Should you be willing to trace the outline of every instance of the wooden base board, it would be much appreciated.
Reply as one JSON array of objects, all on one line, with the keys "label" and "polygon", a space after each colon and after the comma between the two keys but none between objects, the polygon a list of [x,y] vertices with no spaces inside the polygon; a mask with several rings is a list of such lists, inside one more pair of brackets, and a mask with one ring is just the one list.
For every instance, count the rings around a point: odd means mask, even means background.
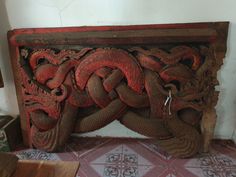
[{"label": "wooden base board", "polygon": [[77,172],[79,168],[79,162],[72,162],[52,161],[22,160],[18,160],[17,156],[16,156],[12,154],[4,153],[0,153],[0,177],[75,177]]}]

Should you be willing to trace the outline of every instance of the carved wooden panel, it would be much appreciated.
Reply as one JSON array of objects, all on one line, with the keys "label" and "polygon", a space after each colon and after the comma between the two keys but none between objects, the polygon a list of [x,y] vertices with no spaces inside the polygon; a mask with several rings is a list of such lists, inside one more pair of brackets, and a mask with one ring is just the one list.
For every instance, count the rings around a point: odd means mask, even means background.
[{"label": "carved wooden panel", "polygon": [[[180,157],[188,157],[194,155],[201,149],[203,136],[205,149],[206,151],[214,129],[215,117],[214,107],[217,100],[217,94],[214,88],[218,83],[216,79],[216,73],[222,63],[226,48],[225,43],[227,35],[228,22],[215,23],[161,25],[110,27],[59,28],[51,29],[28,29],[16,30],[9,32],[9,39],[21,117],[22,127],[25,143],[34,147],[48,151],[54,151],[64,145],[72,132],[81,133],[96,130],[117,119],[127,127],[146,136],[156,138],[160,145],[170,154]],[[199,128],[202,123],[203,131]]]}]

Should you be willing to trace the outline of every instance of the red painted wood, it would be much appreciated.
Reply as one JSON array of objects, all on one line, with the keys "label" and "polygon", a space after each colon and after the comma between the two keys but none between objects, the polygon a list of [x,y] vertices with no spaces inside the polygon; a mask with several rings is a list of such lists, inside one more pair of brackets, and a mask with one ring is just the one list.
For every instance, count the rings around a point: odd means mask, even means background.
[{"label": "red painted wood", "polygon": [[[34,147],[48,151],[54,151],[64,144],[72,132],[84,132],[98,129],[117,119],[126,126],[140,133],[159,139],[168,139],[168,143],[163,145],[169,152],[182,157],[190,156],[198,152],[199,148],[196,140],[200,140],[200,134],[190,122],[182,117],[181,113],[190,114],[194,112],[200,113],[204,111],[203,105],[209,105],[208,96],[214,92],[216,71],[222,63],[221,59],[214,58],[212,50],[218,51],[216,46],[225,44],[225,37],[227,33],[228,22],[215,23],[175,24],[151,25],[87,27],[51,28],[25,29],[11,30],[8,35],[20,110],[25,143]],[[182,140],[192,148],[179,152]],[[200,117],[195,117],[194,126],[199,126]],[[170,93],[172,97],[172,102],[167,100]],[[167,146],[174,143],[177,149]],[[171,121],[170,117],[179,119]]]}]

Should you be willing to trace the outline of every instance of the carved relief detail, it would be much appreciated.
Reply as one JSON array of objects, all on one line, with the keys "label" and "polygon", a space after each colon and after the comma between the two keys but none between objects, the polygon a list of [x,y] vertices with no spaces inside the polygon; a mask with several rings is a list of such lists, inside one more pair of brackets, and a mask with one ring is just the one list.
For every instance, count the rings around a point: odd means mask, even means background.
[{"label": "carved relief detail", "polygon": [[160,145],[171,154],[178,157],[188,157],[193,155],[199,151],[201,138],[200,123],[204,109],[211,104],[208,97],[214,94],[214,83],[208,66],[212,60],[208,60],[206,54],[211,53],[208,48],[204,46],[196,47],[190,46],[178,45],[167,49],[134,47],[122,49],[116,48],[84,48],[80,50],[32,49],[25,48],[21,49],[21,55],[20,60],[22,79],[22,91],[24,107],[27,115],[28,127],[32,146],[49,151],[55,151],[65,143],[72,132],[79,133],[93,131],[105,126],[116,119],[132,130],[149,137],[153,137],[160,141]]}]

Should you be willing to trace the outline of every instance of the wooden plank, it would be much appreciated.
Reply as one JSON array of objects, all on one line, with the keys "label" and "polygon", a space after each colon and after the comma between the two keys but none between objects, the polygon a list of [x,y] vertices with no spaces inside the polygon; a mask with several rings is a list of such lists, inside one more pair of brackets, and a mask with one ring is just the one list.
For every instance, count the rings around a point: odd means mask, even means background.
[{"label": "wooden plank", "polygon": [[53,45],[71,44],[82,45],[108,45],[110,44],[117,45],[142,44],[153,44],[175,42],[190,42],[192,41],[207,42],[211,41],[215,39],[217,34],[215,30],[211,29],[174,29],[174,33],[172,29],[155,29],[149,30],[140,30],[118,31],[109,31],[105,32],[101,31],[83,32],[65,32],[61,33],[27,34],[22,34],[15,38],[17,42],[22,44],[29,45],[38,45],[42,44]]},{"label": "wooden plank", "polygon": [[210,22],[208,23],[200,23],[178,24],[147,25],[116,26],[103,26],[95,27],[97,26],[76,27],[54,28],[39,28],[19,29],[13,30],[8,32],[8,37],[11,44],[17,46],[28,45],[32,46],[45,45],[111,45],[155,44],[166,43],[175,42],[173,43],[190,42],[212,42],[216,40],[217,36],[217,32],[214,25],[223,24],[221,25],[228,24],[228,22],[216,22],[214,23]]},{"label": "wooden plank", "polygon": [[11,176],[14,172],[16,168],[18,160],[17,156],[13,155],[14,154],[2,153],[0,151],[0,177],[11,177]]},{"label": "wooden plank", "polygon": [[72,162],[52,161],[41,161],[23,160],[19,160],[16,170],[13,176],[11,177],[75,177],[79,167],[79,162]]}]

